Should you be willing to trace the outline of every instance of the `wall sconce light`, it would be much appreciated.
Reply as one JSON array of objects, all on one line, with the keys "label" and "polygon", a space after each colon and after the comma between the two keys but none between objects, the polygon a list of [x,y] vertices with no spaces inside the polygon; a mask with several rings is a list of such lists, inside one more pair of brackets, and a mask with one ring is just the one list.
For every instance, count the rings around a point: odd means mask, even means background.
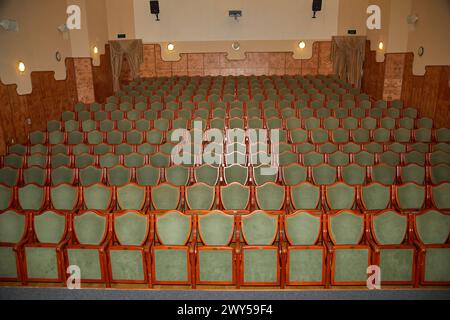
[{"label": "wall sconce light", "polygon": [[378,46],[379,50],[383,50],[384,48],[384,43],[381,41],[380,41]]},{"label": "wall sconce light", "polygon": [[239,42],[234,42],[231,47],[232,47],[233,50],[238,51],[240,49],[240,45]]},{"label": "wall sconce light", "polygon": [[301,41],[298,45],[300,49],[304,49],[306,47],[306,43],[303,41]]},{"label": "wall sconce light", "polygon": [[167,49],[170,51],[173,51],[175,48],[174,44],[170,43],[167,45]]},{"label": "wall sconce light", "polygon": [[97,55],[99,52],[99,50],[97,46],[94,46],[93,49],[93,53]]},{"label": "wall sconce light", "polygon": [[18,64],[18,69],[20,74],[23,74],[25,72],[26,68],[26,67],[23,61],[19,61]]}]

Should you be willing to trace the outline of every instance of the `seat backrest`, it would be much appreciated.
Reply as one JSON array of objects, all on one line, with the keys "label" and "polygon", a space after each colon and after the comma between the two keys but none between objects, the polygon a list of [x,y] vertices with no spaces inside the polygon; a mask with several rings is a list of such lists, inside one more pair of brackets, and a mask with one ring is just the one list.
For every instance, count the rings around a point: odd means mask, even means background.
[{"label": "seat backrest", "polygon": [[436,244],[442,244],[447,243],[449,238],[450,224],[450,215],[434,210],[428,210],[420,214],[414,216],[415,226],[415,231],[417,235],[422,242],[427,245]]},{"label": "seat backrest", "polygon": [[76,238],[80,244],[85,245],[100,245],[106,237],[108,230],[108,217],[95,211],[87,211],[77,215],[73,217],[73,228]]},{"label": "seat backrest", "polygon": [[125,246],[140,246],[144,244],[147,239],[148,234],[150,229],[150,221],[149,216],[143,214],[137,211],[128,210],[128,211],[114,214],[114,231],[119,243]]},{"label": "seat backrest", "polygon": [[339,245],[355,245],[359,244],[363,236],[364,228],[364,215],[358,213],[354,211],[344,210],[330,216],[328,220],[328,229],[330,237],[334,244]]},{"label": "seat backrest", "polygon": [[0,243],[18,243],[24,236],[27,230],[27,220],[25,215],[13,210],[0,213]]},{"label": "seat backrest", "polygon": [[322,230],[321,225],[321,215],[304,211],[298,211],[285,217],[285,230],[287,239],[290,245],[297,246],[303,246],[312,245],[316,244],[319,239]]},{"label": "seat backrest", "polygon": [[408,219],[407,215],[404,215],[392,210],[387,210],[371,216],[371,222],[372,234],[377,243],[381,245],[398,245],[402,243],[405,238],[407,232],[408,226]]},{"label": "seat backrest", "polygon": [[41,214],[35,215],[33,217],[33,226],[35,234],[37,238],[40,243],[51,244],[57,244],[62,241],[68,227],[67,222],[67,217],[64,213],[60,213],[55,211],[46,211]]},{"label": "seat backrest", "polygon": [[242,231],[243,237],[245,241],[248,245],[272,245],[276,239],[278,234],[278,229],[279,216],[277,215],[270,214],[264,211],[256,211],[248,215],[242,217]]},{"label": "seat backrest", "polygon": [[171,246],[177,245],[181,246],[185,245],[189,240],[191,234],[192,226],[192,217],[184,214],[178,211],[171,211],[164,214],[157,215],[155,219],[156,220],[155,227],[156,233],[161,244]]},{"label": "seat backrest", "polygon": [[225,246],[229,245],[233,238],[235,221],[234,220],[234,216],[226,214],[220,211],[212,211],[207,214],[198,216],[198,229],[200,238],[205,245],[214,246]]},{"label": "seat backrest", "polygon": [[174,186],[167,183],[163,183],[151,189],[151,198],[154,211],[155,210],[174,210],[178,209],[181,197],[180,192],[180,187]]}]

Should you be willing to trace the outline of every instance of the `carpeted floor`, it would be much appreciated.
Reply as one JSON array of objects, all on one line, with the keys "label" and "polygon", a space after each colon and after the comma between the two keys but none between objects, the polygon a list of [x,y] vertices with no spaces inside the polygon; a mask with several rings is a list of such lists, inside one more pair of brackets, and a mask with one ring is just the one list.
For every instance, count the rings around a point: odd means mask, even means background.
[{"label": "carpeted floor", "polygon": [[287,290],[279,291],[211,291],[191,290],[181,291],[151,290],[134,290],[94,289],[72,290],[59,288],[55,289],[51,288],[10,288],[4,287],[0,289],[0,300],[450,300],[450,290],[435,289],[401,290],[382,290],[378,291],[358,290],[319,290],[291,291]]}]

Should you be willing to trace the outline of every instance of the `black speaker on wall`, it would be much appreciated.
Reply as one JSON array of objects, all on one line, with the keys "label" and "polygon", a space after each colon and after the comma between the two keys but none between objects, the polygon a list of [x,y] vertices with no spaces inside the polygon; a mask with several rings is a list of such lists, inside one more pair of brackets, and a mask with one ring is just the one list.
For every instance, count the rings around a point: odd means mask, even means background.
[{"label": "black speaker on wall", "polygon": [[322,0],[313,0],[312,8],[313,14],[313,18],[316,18],[316,13],[322,10]]},{"label": "black speaker on wall", "polygon": [[157,15],[156,16],[156,21],[160,21],[159,17],[160,11],[159,5],[159,1],[150,1],[150,6],[151,14]]}]

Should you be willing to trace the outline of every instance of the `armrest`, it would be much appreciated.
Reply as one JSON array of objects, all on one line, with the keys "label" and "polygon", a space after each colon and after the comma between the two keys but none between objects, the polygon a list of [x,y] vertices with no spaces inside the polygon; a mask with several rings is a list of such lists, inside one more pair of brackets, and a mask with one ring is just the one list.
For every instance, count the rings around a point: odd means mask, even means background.
[{"label": "armrest", "polygon": [[374,252],[378,254],[379,252],[380,254],[380,249],[378,245],[370,238],[368,238],[367,241],[369,245]]},{"label": "armrest", "polygon": [[332,243],[328,241],[325,241],[323,242],[326,248],[328,253],[330,254],[334,253],[334,249]]},{"label": "armrest", "polygon": [[56,249],[56,250],[58,253],[61,252],[64,247],[70,242],[72,238],[72,234],[68,234],[70,235],[67,237],[59,243]]},{"label": "armrest", "polygon": [[414,239],[413,244],[418,250],[422,253],[426,252],[426,248],[421,242],[416,239]]}]

